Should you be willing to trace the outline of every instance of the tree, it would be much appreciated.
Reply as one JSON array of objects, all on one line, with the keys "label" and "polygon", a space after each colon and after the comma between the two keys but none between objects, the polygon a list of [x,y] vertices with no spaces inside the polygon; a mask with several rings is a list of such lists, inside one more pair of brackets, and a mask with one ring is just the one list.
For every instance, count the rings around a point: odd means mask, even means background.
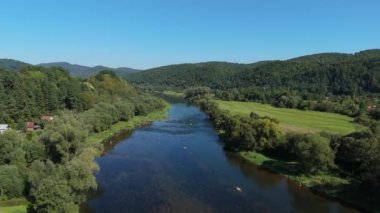
[{"label": "tree", "polygon": [[298,134],[293,134],[288,136],[287,141],[289,151],[294,154],[300,165],[302,170],[309,173],[314,174],[322,171],[326,171],[333,167],[334,167],[334,153],[330,146],[329,140],[318,135],[314,135],[308,134],[304,135]]},{"label": "tree", "polygon": [[82,121],[79,116],[71,112],[64,112],[60,117],[56,119],[51,123],[46,126],[44,132],[40,135],[39,140],[41,142],[45,145],[47,152],[49,156],[52,161],[57,163],[70,160],[74,156],[86,146],[85,139],[87,138],[88,132],[84,127],[84,123]]},{"label": "tree", "polygon": [[6,196],[9,198],[11,198],[22,197],[25,186],[25,181],[23,177],[19,171],[18,167],[13,165],[4,165],[0,166],[0,197]]},{"label": "tree", "polygon": [[10,130],[2,134],[0,134],[0,165],[3,164],[26,165],[25,156],[25,151],[23,150],[23,146],[25,142],[25,137],[19,133],[15,131]]},{"label": "tree", "polygon": [[252,118],[243,118],[238,119],[231,123],[233,126],[231,130],[231,134],[229,140],[226,145],[229,149],[230,148],[247,151],[260,151],[274,148],[280,144],[282,140],[282,134],[280,129],[277,124],[269,119],[263,118],[256,119],[251,117]]},{"label": "tree", "polygon": [[380,143],[378,139],[370,132],[357,132],[343,137],[338,140],[336,159],[337,164],[345,171],[352,176],[357,177],[365,184],[368,184],[374,186],[380,186]]},{"label": "tree", "polygon": [[95,157],[99,155],[99,150],[95,148],[90,148],[90,147],[83,150],[77,157],[73,159],[69,162],[63,165],[62,169],[63,171],[63,176],[67,181],[67,183],[75,194],[75,200],[79,202],[84,202],[86,197],[84,193],[92,189],[96,189],[97,185],[96,179],[93,174],[100,169],[95,162]]},{"label": "tree", "polygon": [[75,203],[73,194],[71,189],[67,182],[61,178],[53,176],[49,176],[41,180],[37,187],[31,193],[34,199],[32,207],[35,212],[66,212],[71,213],[78,212],[79,210],[77,203]]},{"label": "tree", "polygon": [[120,101],[115,104],[116,109],[119,111],[120,115],[120,119],[124,121],[126,121],[128,120],[134,116],[134,105],[130,102],[124,101]]}]

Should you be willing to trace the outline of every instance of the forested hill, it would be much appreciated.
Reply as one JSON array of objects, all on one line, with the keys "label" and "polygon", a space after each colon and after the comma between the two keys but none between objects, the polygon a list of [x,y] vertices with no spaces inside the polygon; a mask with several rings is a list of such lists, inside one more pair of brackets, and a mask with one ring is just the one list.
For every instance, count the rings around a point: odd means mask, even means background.
[{"label": "forested hill", "polygon": [[[103,70],[111,70],[121,77],[125,77],[129,73],[139,72],[141,70],[125,67],[113,68],[99,65],[93,67],[81,65],[73,64],[66,62],[53,62],[51,63],[44,63],[36,65],[41,66],[46,68],[59,67],[64,69],[68,71],[71,76],[84,78],[88,78],[97,74]],[[21,61],[10,59],[0,59],[0,69],[17,72],[24,68],[30,66],[34,66],[32,65]]]},{"label": "forested hill", "polygon": [[206,62],[208,63],[190,64],[186,64],[172,65],[156,68],[149,70],[143,71],[138,74],[131,74],[127,75],[127,79],[135,83],[140,84],[147,84],[155,86],[171,87],[178,88],[186,88],[192,86],[205,85],[209,86],[217,84],[217,82],[222,82],[233,83],[229,81],[230,76],[235,75],[243,71],[247,65],[238,64],[221,62]]},{"label": "forested hill", "polygon": [[380,92],[380,49],[361,51],[354,54],[330,53],[325,53],[305,56],[283,61],[272,61],[260,62],[252,64],[239,64],[215,62],[192,64],[183,64],[161,67],[127,75],[127,79],[136,84],[183,89],[188,87],[205,86],[215,89],[226,90],[224,89],[255,87],[265,88],[270,90],[273,88],[286,88],[287,91],[308,91],[312,93],[318,93],[322,95],[333,94],[345,94],[350,95],[357,94],[363,91],[376,92]]},{"label": "forested hill", "polygon": [[66,109],[77,111],[83,111],[93,107],[95,103],[104,102],[113,102],[117,99],[130,98],[136,96],[138,92],[124,80],[118,77],[111,71],[103,71],[88,80],[84,81],[70,76],[68,72],[61,68],[47,68],[30,66],[18,72],[7,71],[0,69],[0,123],[5,123],[9,124],[13,127],[22,127],[27,120],[39,120],[39,117],[44,114],[54,114],[61,110]]},{"label": "forested hill", "polygon": [[17,71],[24,67],[29,66],[31,65],[24,62],[19,61],[11,59],[0,59],[0,69],[2,69],[12,71]]},{"label": "forested hill", "polygon": [[110,70],[114,71],[117,75],[121,76],[125,76],[129,73],[137,72],[140,70],[125,67],[115,68],[108,67],[104,66],[95,66],[93,67],[74,64],[71,64],[67,62],[55,62],[51,63],[45,63],[39,64],[39,66],[48,67],[46,68],[55,67],[61,67],[69,71],[72,76],[87,78],[96,74],[103,70]]}]

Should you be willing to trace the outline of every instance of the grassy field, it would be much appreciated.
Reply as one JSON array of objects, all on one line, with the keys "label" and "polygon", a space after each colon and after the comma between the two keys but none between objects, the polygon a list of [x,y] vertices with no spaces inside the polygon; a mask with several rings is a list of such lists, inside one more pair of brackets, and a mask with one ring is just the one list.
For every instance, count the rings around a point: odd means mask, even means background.
[{"label": "grassy field", "polygon": [[26,199],[22,198],[13,198],[15,199],[5,200],[0,200],[0,213],[25,213],[27,212],[27,208],[29,203]]},{"label": "grassy field", "polygon": [[0,213],[26,213],[27,211],[27,205],[20,205],[16,206],[12,206],[2,207],[0,205]]},{"label": "grassy field", "polygon": [[312,111],[306,111],[294,109],[281,108],[277,108],[267,104],[263,104],[252,102],[247,102],[225,101],[218,100],[216,101],[221,109],[230,111],[230,113],[235,114],[244,115],[242,116],[249,115],[252,111],[261,116],[268,116],[277,119],[280,123],[281,129],[285,132],[300,132],[305,133],[310,132],[310,133],[323,131],[341,134],[347,134],[361,128],[360,126],[354,123],[352,118],[347,116],[331,113]]},{"label": "grassy field", "polygon": [[181,92],[178,92],[166,90],[167,91],[163,91],[162,94],[166,95],[171,96],[182,98],[186,97],[185,96],[185,94]]}]

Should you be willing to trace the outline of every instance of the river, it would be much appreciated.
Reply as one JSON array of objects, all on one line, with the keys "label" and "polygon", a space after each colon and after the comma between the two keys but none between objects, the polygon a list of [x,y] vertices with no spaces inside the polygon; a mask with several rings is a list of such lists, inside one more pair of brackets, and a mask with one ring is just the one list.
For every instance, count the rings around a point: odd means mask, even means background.
[{"label": "river", "polygon": [[343,206],[337,202],[320,197],[278,175],[259,168],[247,162],[234,154],[225,152],[211,123],[205,114],[196,107],[180,103],[170,105],[168,121],[157,121],[148,126],[136,130],[107,151],[103,156],[97,159],[100,169],[97,178],[99,186],[99,192],[90,198],[81,212],[126,212],[137,213],[150,212],[229,212],[233,213],[246,212],[355,212],[355,210]]}]

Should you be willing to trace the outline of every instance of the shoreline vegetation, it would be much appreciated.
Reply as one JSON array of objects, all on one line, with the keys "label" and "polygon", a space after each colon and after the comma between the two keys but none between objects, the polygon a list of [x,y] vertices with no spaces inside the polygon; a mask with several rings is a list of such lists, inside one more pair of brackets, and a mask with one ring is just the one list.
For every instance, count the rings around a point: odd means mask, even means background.
[{"label": "shoreline vegetation", "polygon": [[[99,143],[104,144],[112,140],[117,137],[133,130],[149,124],[157,120],[163,120],[167,118],[167,112],[170,108],[170,104],[166,102],[163,102],[165,105],[163,109],[158,110],[151,112],[144,116],[140,115],[133,117],[127,121],[120,121],[114,124],[108,129],[104,131],[98,133],[94,133],[90,135],[87,139],[87,143]],[[26,213],[28,208],[29,203],[26,199],[20,198],[15,199],[0,201],[0,213]]]},{"label": "shoreline vegetation", "polygon": [[144,126],[151,123],[152,122],[158,120],[162,120],[166,118],[167,116],[167,112],[170,106],[170,104],[166,102],[164,102],[165,106],[163,109],[151,112],[144,116],[135,116],[130,119],[127,121],[120,121],[114,124],[108,129],[104,131],[98,133],[94,133],[90,135],[87,139],[87,142],[94,143],[105,143],[113,138],[117,137],[118,135],[123,134],[134,129]]},{"label": "shoreline vegetation", "polygon": [[104,70],[88,79],[80,79],[72,77],[62,68],[47,68],[31,66],[23,68],[19,73],[0,69],[1,78],[6,80],[0,82],[0,96],[9,101],[0,103],[0,121],[10,128],[0,134],[0,189],[0,212],[22,212],[26,209],[30,212],[75,212],[79,211],[80,204],[86,201],[86,193],[97,188],[97,182],[94,174],[100,169],[95,161],[96,157],[100,156],[107,147],[100,143],[116,135],[120,136],[129,129],[143,125],[160,117],[167,104],[163,100],[138,90],[111,71]]},{"label": "shoreline vegetation", "polygon": [[[208,114],[221,139],[224,141],[226,149],[236,152],[244,159],[253,164],[269,171],[283,175],[289,180],[294,182],[300,186],[310,190],[315,193],[328,199],[336,200],[346,205],[362,211],[376,212],[380,212],[380,206],[378,202],[378,196],[368,192],[368,187],[362,185],[359,179],[349,175],[341,175],[345,173],[329,160],[328,154],[322,158],[326,157],[325,165],[320,161],[309,156],[302,158],[298,158],[297,147],[300,152],[305,152],[297,146],[298,140],[306,140],[307,144],[302,144],[303,148],[310,142],[318,147],[322,144],[330,144],[321,135],[330,133],[323,132],[305,133],[298,132],[296,136],[280,128],[278,121],[267,116],[261,117],[254,113],[242,113],[245,115],[238,115],[225,108],[221,109],[220,104],[222,101],[216,100],[212,94],[206,95],[199,95],[193,96],[186,94],[187,100],[200,106],[203,111]],[[289,149],[287,140],[294,140],[296,151]],[[339,137],[346,137],[342,132],[336,132],[336,135],[329,135],[339,141]],[[259,135],[260,139],[253,135],[248,135],[238,131],[250,132],[254,131]],[[313,171],[311,169],[314,163],[321,166]],[[271,126],[272,130],[265,130],[265,126]],[[334,155],[335,151],[328,148],[331,151],[325,150]],[[248,145],[251,139],[257,143]],[[251,125],[255,130],[250,130],[247,126]],[[313,153],[313,151],[308,150],[307,153]],[[234,121],[234,119],[242,119],[239,121]],[[321,151],[326,149],[319,147]],[[234,111],[238,110],[235,105]],[[290,152],[291,153],[282,153],[280,152]],[[314,147],[310,147],[306,149],[311,149]]]},{"label": "shoreline vegetation", "polygon": [[[379,206],[363,204],[365,201],[365,197],[362,201],[355,193],[364,192],[360,187],[355,185],[355,181],[351,179],[346,179],[332,173],[327,173],[329,172],[313,175],[297,174],[296,168],[297,166],[297,162],[291,161],[287,161],[270,157],[266,155],[256,152],[239,152],[239,156],[246,160],[254,165],[275,173],[285,176],[288,180],[292,181],[301,187],[304,187],[312,192],[328,199],[335,200],[347,206],[363,211],[378,212]],[[376,203],[376,199],[373,199],[372,203]]]}]

